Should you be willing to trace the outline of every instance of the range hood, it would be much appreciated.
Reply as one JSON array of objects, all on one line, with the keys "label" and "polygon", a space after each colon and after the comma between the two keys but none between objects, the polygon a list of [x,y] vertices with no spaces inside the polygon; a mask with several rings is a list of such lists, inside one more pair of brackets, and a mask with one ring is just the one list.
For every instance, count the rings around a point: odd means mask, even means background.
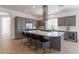
[{"label": "range hood", "polygon": [[44,25],[44,30],[45,28],[45,21],[48,20],[48,6],[47,5],[43,5],[43,20],[42,21]]},{"label": "range hood", "polygon": [[47,5],[43,5],[43,20],[48,20],[48,6]]}]

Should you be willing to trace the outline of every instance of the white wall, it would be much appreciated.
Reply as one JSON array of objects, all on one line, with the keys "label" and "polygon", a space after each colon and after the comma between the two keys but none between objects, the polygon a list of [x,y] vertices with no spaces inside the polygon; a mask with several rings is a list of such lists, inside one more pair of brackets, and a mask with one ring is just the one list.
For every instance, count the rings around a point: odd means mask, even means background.
[{"label": "white wall", "polygon": [[[22,12],[14,11],[14,10],[6,9],[6,8],[2,8],[2,7],[0,7],[0,11],[6,12],[9,13],[9,15],[11,19],[11,24],[10,25],[11,27],[10,27],[10,36],[11,36],[11,39],[14,39],[15,38],[15,18],[17,16],[25,17],[25,18],[32,18],[32,19],[38,20],[38,18],[36,16],[30,15],[30,14],[22,13]],[[0,19],[0,34],[1,34],[1,29],[3,28],[1,26],[3,26],[1,25],[1,19]],[[4,16],[4,15],[0,15],[0,16]],[[1,18],[1,17],[0,17]]]},{"label": "white wall", "polygon": [[[78,41],[79,39],[79,9],[75,9],[73,10],[69,10],[58,13],[56,13],[50,16],[53,18],[63,17],[66,16],[76,15],[76,26],[70,26],[70,31],[76,31],[78,33],[77,37],[78,35],[77,39],[78,37]],[[62,30],[66,30],[66,26],[59,26],[59,29]],[[49,18],[50,18],[50,17],[49,16]]]},{"label": "white wall", "polygon": [[2,27],[2,21],[0,16],[0,36],[2,32],[1,33],[2,29],[1,30]]},{"label": "white wall", "polygon": [[11,14],[9,15],[14,17],[19,16],[27,18],[31,18],[37,20],[39,19],[35,16],[25,13],[24,13],[17,11],[12,10],[0,7],[0,11],[9,12],[7,13]]}]

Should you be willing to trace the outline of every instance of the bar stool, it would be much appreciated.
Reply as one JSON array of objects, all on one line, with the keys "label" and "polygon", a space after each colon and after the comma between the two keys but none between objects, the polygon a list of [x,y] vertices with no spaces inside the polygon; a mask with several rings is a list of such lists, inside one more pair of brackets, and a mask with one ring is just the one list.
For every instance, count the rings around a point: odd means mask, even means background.
[{"label": "bar stool", "polygon": [[27,40],[28,46],[29,47],[31,47],[32,43],[32,37],[31,33],[26,33]]},{"label": "bar stool", "polygon": [[24,37],[25,39],[26,35],[23,31],[22,34]]},{"label": "bar stool", "polygon": [[22,32],[22,35],[26,38],[27,38],[27,40],[25,39],[23,43],[24,43],[24,45],[29,47],[31,44],[31,34]]},{"label": "bar stool", "polygon": [[38,36],[39,35],[32,34],[31,39],[32,37],[32,46],[36,47],[34,48],[34,52],[37,53],[37,48],[38,42],[37,44]]},{"label": "bar stool", "polygon": [[[23,37],[26,38],[26,33],[22,32]],[[26,39],[23,39],[23,43],[25,46],[26,40]]]},{"label": "bar stool", "polygon": [[[44,36],[39,36],[39,42],[41,42],[41,48],[43,48],[43,52],[45,55],[45,43],[51,40],[48,39],[50,38],[42,37]],[[44,48],[43,46],[44,43]],[[50,43],[51,43],[51,42],[50,41]]]}]

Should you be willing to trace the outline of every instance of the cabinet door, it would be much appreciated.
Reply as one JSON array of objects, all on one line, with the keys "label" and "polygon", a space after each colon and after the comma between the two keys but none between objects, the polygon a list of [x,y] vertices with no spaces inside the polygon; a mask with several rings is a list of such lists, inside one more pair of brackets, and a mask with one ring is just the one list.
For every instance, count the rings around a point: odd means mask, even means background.
[{"label": "cabinet door", "polygon": [[71,41],[73,41],[77,42],[77,32],[65,32],[64,37],[64,39]]},{"label": "cabinet door", "polygon": [[60,17],[59,19],[58,17],[58,26],[64,26],[64,17]]},{"label": "cabinet door", "polygon": [[64,35],[64,39],[66,40],[70,39],[68,38],[69,36],[68,32],[65,32]]},{"label": "cabinet door", "polygon": [[68,25],[71,26],[75,26],[76,24],[76,16],[71,16],[67,17],[68,19]]},{"label": "cabinet door", "polygon": [[74,32],[70,32],[72,33],[69,33],[69,39],[74,40],[76,40],[76,34],[78,33]]},{"label": "cabinet door", "polygon": [[25,31],[25,22],[26,20],[24,18],[21,20],[21,24],[22,32]]},{"label": "cabinet door", "polygon": [[16,18],[15,21],[15,37],[16,39],[23,38],[22,32],[25,30],[25,19],[21,18]]},{"label": "cabinet door", "polygon": [[69,16],[65,17],[62,17],[58,18],[58,25],[61,26],[75,26],[76,24],[76,16]]},{"label": "cabinet door", "polygon": [[64,26],[68,26],[69,25],[69,21],[68,17],[64,17]]},{"label": "cabinet door", "polygon": [[15,38],[20,38],[21,36],[21,19],[17,18],[16,20],[15,18]]}]

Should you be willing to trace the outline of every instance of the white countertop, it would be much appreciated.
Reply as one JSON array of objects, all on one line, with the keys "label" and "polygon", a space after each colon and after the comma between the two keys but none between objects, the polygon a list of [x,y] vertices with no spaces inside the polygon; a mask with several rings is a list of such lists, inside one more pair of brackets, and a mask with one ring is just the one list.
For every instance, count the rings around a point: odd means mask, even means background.
[{"label": "white countertop", "polygon": [[31,33],[39,35],[41,35],[49,37],[58,37],[64,35],[64,32],[60,32],[52,31],[49,32],[37,30],[33,30],[29,31],[25,31],[23,32]]},{"label": "white countertop", "polygon": [[73,30],[66,31],[68,30],[52,30],[55,31],[66,32],[78,32],[76,31],[71,31]]}]

